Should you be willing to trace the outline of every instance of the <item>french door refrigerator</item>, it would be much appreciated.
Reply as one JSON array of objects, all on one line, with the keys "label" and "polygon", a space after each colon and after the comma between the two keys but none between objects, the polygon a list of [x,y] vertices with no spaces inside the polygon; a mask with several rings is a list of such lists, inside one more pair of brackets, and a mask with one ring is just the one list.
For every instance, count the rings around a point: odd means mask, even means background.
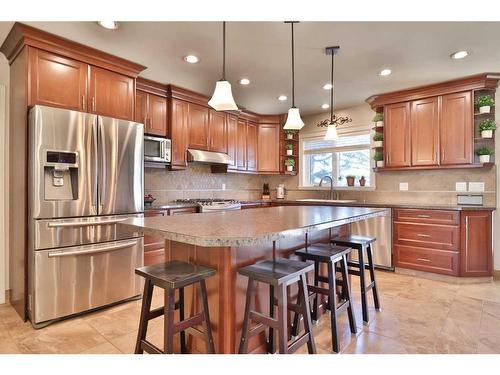
[{"label": "french door refrigerator", "polygon": [[29,112],[29,199],[28,306],[30,320],[35,327],[40,327],[58,319],[132,298],[141,294],[141,281],[134,273],[135,268],[143,265],[143,238],[136,232],[122,228],[118,223],[129,218],[143,215],[143,124],[85,113],[43,106],[35,106]]}]

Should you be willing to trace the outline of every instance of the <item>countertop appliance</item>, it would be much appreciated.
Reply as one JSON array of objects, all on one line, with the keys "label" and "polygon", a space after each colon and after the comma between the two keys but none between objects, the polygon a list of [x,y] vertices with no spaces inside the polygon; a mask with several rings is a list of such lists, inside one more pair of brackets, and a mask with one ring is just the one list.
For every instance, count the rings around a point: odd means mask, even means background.
[{"label": "countertop appliance", "polygon": [[135,268],[143,265],[143,238],[139,233],[121,228],[118,223],[130,217],[143,216],[143,125],[136,123],[85,113],[36,105],[30,110],[29,119],[30,142],[29,149],[29,204],[28,311],[31,322],[37,328],[61,318],[132,298],[141,294],[142,281],[134,273]]},{"label": "countertop appliance", "polygon": [[169,164],[171,161],[171,141],[172,140],[158,137],[144,136],[144,161],[147,162]]},{"label": "countertop appliance", "polygon": [[284,199],[285,197],[285,188],[284,184],[279,184],[277,187],[277,193],[276,198],[279,199]]},{"label": "countertop appliance", "polygon": [[[375,236],[377,239],[372,245],[373,254],[375,267],[388,270],[394,270],[392,251],[392,212],[391,208],[385,208],[383,216],[373,218],[365,220],[358,221],[351,224],[351,233],[353,234],[367,236]],[[357,252],[352,252],[352,256],[354,260],[358,260]]]},{"label": "countertop appliance", "polygon": [[175,201],[178,203],[193,203],[199,205],[202,213],[211,212],[223,211],[240,210],[241,208],[241,204],[238,200],[222,199],[180,199]]}]

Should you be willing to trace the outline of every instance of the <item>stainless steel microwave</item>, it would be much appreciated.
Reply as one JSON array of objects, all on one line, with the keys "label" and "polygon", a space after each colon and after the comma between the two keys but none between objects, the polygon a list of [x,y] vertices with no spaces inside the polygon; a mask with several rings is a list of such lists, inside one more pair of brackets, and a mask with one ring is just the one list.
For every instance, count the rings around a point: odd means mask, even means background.
[{"label": "stainless steel microwave", "polygon": [[144,136],[144,162],[171,163],[171,140],[163,138],[147,136]]}]

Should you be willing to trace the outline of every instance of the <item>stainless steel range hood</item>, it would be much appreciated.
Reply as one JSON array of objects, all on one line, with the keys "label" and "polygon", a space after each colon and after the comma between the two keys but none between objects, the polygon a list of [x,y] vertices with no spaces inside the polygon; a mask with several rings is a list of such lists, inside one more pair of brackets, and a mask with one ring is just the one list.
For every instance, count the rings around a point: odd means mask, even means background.
[{"label": "stainless steel range hood", "polygon": [[188,149],[188,161],[193,162],[199,162],[209,164],[220,164],[227,165],[231,164],[232,160],[227,154],[219,152],[205,151],[192,149]]}]

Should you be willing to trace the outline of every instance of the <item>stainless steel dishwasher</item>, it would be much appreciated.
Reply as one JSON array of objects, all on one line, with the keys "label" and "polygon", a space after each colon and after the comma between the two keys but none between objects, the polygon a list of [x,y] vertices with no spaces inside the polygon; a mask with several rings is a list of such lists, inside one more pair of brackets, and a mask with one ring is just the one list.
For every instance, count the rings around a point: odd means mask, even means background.
[{"label": "stainless steel dishwasher", "polygon": [[[394,270],[392,251],[392,208],[385,208],[383,216],[373,218],[356,222],[351,224],[351,233],[353,234],[367,236],[373,236],[378,239],[372,244],[372,248],[374,259],[375,268],[390,270]],[[358,260],[357,252],[353,252],[352,255],[353,260]]]}]

